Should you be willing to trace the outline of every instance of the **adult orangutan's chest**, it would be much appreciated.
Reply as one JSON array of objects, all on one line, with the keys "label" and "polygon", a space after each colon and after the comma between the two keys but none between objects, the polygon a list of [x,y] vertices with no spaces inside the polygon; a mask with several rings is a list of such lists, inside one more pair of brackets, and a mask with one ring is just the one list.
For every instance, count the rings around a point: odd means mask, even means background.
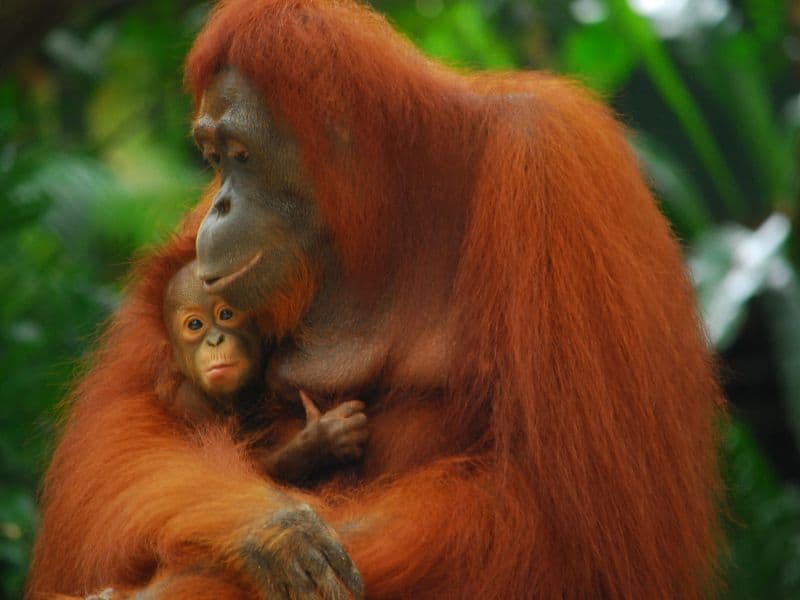
[{"label": "adult orangutan's chest", "polygon": [[388,474],[400,474],[437,459],[458,452],[458,443],[459,437],[454,431],[446,431],[437,401],[429,399],[425,400],[407,399],[406,403],[399,400],[388,406],[378,404],[367,409],[370,437],[365,450],[362,468],[363,477],[368,480]]}]

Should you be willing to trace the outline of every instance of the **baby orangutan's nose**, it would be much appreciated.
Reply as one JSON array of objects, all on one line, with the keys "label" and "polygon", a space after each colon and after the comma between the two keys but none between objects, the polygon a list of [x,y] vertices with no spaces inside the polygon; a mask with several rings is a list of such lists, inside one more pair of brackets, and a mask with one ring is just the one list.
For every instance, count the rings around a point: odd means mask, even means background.
[{"label": "baby orangutan's nose", "polygon": [[211,332],[206,339],[208,344],[213,347],[217,346],[224,341],[224,334],[220,332]]}]

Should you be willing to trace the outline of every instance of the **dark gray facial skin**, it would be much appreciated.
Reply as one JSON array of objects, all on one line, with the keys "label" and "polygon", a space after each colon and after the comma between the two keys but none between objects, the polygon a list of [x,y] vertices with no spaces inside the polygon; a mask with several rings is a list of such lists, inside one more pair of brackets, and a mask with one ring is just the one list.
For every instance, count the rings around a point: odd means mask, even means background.
[{"label": "dark gray facial skin", "polygon": [[198,273],[210,294],[224,293],[226,300],[241,310],[252,310],[260,307],[266,299],[282,294],[291,295],[291,288],[308,264],[319,263],[320,243],[324,232],[319,220],[312,192],[302,172],[295,142],[275,126],[257,90],[235,69],[226,69],[214,78],[204,95],[193,129],[193,137],[206,159],[220,175],[220,189],[199,230],[197,239]]},{"label": "dark gray facial skin", "polygon": [[380,369],[386,358],[387,339],[374,333],[381,320],[369,311],[362,310],[338,269],[338,262],[319,214],[311,185],[301,166],[296,145],[289,132],[274,122],[259,93],[244,76],[231,67],[220,72],[206,89],[192,130],[195,141],[220,178],[220,189],[197,234],[197,272],[208,293],[220,296],[236,308],[252,311],[276,305],[297,303],[297,286],[308,285],[311,278],[313,298],[290,327],[303,332],[286,341],[272,353],[271,370],[274,385],[301,388],[314,392],[354,391]]},{"label": "dark gray facial skin", "polygon": [[[234,68],[226,68],[217,75],[205,91],[193,129],[196,143],[220,177],[220,189],[200,228],[197,239],[198,273],[208,292],[220,296],[236,308],[260,311],[278,306],[278,310],[295,310],[285,332],[262,331],[267,336],[288,334],[271,353],[268,376],[272,389],[302,389],[321,394],[362,394],[363,390],[384,384],[402,385],[437,385],[447,361],[449,319],[434,310],[432,301],[426,306],[432,326],[408,339],[407,333],[391,327],[394,295],[389,287],[378,302],[365,306],[358,290],[343,273],[321,218],[309,177],[305,174],[291,132],[273,119],[258,90]],[[298,307],[304,285],[308,287],[311,278],[308,303]]]}]

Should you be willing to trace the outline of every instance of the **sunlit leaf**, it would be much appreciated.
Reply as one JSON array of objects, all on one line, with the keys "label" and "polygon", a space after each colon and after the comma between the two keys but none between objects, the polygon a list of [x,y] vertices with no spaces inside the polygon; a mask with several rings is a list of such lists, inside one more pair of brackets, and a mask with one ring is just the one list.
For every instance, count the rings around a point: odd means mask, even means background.
[{"label": "sunlit leaf", "polygon": [[800,447],[800,283],[797,273],[788,261],[780,260],[773,265],[773,270],[769,275],[768,284],[764,299],[767,309],[766,316],[775,345],[779,371],[778,378],[786,404],[788,416],[791,420],[797,446]]},{"label": "sunlit leaf", "polygon": [[748,302],[770,285],[772,275],[784,265],[783,248],[790,232],[790,224],[784,215],[774,214],[755,231],[733,224],[711,230],[698,240],[691,252],[689,262],[707,332],[711,341],[718,350],[726,349],[736,337],[744,317]]}]

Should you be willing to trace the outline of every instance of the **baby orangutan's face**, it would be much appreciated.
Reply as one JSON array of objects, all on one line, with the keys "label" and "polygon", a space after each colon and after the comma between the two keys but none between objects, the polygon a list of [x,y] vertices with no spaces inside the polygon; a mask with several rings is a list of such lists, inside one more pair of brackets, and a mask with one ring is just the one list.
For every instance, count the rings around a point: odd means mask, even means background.
[{"label": "baby orangutan's face", "polygon": [[239,391],[258,376],[262,361],[262,346],[258,330],[248,314],[234,309],[220,298],[206,294],[199,279],[195,275],[193,262],[179,270],[168,287],[164,305],[164,318],[172,343],[174,356],[180,371],[212,397],[228,395]]}]

